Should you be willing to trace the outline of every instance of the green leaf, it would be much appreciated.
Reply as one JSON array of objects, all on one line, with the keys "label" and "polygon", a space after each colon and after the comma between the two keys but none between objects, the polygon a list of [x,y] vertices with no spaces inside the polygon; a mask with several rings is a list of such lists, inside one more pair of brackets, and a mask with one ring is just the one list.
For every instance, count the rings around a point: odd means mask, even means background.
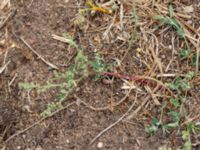
[{"label": "green leaf", "polygon": [[103,64],[103,59],[97,54],[96,53],[95,60],[94,61],[90,61],[92,62],[90,63],[92,67],[93,70],[98,74],[104,72],[105,72],[110,69],[110,66],[104,63]]},{"label": "green leaf", "polygon": [[190,71],[186,74],[185,78],[187,78],[185,79],[189,81],[190,80],[195,76],[195,72]]},{"label": "green leaf", "polygon": [[185,59],[189,57],[189,53],[190,53],[188,49],[181,49],[180,54],[181,59]]},{"label": "green leaf", "polygon": [[53,102],[48,104],[46,109],[44,109],[46,110],[42,112],[41,115],[45,117],[51,115],[53,111],[54,111],[60,107],[62,106],[60,105],[62,104]]},{"label": "green leaf", "polygon": [[198,125],[198,124],[194,122],[191,122],[186,125],[187,127],[187,129],[190,133],[194,132],[192,133],[199,132],[200,132],[200,125]]},{"label": "green leaf", "polygon": [[179,90],[179,86],[177,84],[173,83],[170,83],[166,85],[172,90]]},{"label": "green leaf", "polygon": [[188,130],[187,131],[183,130],[185,131],[182,131],[182,139],[184,140],[188,140],[188,139],[190,136],[190,134]]},{"label": "green leaf", "polygon": [[174,123],[169,123],[164,125],[164,128],[167,129],[173,129],[179,126],[179,123],[177,122],[172,122]]},{"label": "green leaf", "polygon": [[70,46],[75,48],[78,49],[78,45],[76,43],[70,35],[66,33],[65,34],[64,32],[63,37],[65,37],[65,42],[69,44]]},{"label": "green leaf", "polygon": [[174,10],[172,5],[170,3],[169,8],[169,16],[172,18],[174,15]]},{"label": "green leaf", "polygon": [[155,134],[157,132],[158,128],[158,127],[154,125],[151,125],[146,128],[146,132],[150,134],[151,135]]},{"label": "green leaf", "polygon": [[189,140],[185,142],[183,148],[183,150],[192,150],[192,144],[190,140]]},{"label": "green leaf", "polygon": [[192,146],[190,137],[190,133],[187,129],[187,131],[183,130],[185,131],[182,131],[182,138],[185,142],[183,146],[183,150],[191,150],[192,148]]},{"label": "green leaf", "polygon": [[19,88],[22,88],[26,90],[34,90],[32,89],[36,88],[40,86],[39,84],[29,83],[20,83],[18,84]]},{"label": "green leaf", "polygon": [[175,29],[178,35],[182,38],[186,35],[185,34],[180,24],[174,19],[167,16],[165,17],[161,15],[158,15],[154,16],[154,19],[158,20],[163,23],[169,25]]},{"label": "green leaf", "polygon": [[151,124],[152,125],[150,125],[146,128],[146,132],[150,134],[151,135],[155,134],[156,133],[158,129],[161,124],[159,120],[157,118],[153,118]]},{"label": "green leaf", "polygon": [[160,126],[161,125],[160,121],[156,118],[153,118],[152,120],[152,124],[156,126]]},{"label": "green leaf", "polygon": [[131,12],[131,17],[132,17],[134,22],[135,22],[136,25],[138,21],[138,16],[135,9]]},{"label": "green leaf", "polygon": [[191,87],[188,81],[187,80],[184,80],[180,81],[179,85],[180,87],[183,91],[187,91],[191,89]]},{"label": "green leaf", "polygon": [[170,102],[175,108],[181,107],[179,106],[181,105],[179,100],[177,99],[172,98],[171,97]]},{"label": "green leaf", "polygon": [[180,118],[180,117],[179,113],[178,113],[174,111],[171,111],[167,114],[170,115],[171,118],[173,122],[179,122]]},{"label": "green leaf", "polygon": [[192,55],[192,61],[191,59],[192,66],[194,66],[195,68],[197,60],[197,55],[195,54]]},{"label": "green leaf", "polygon": [[170,89],[178,91],[179,90],[187,91],[191,89],[191,87],[189,83],[190,82],[185,79],[183,79],[179,77],[177,77],[173,83],[169,83],[168,86]]}]

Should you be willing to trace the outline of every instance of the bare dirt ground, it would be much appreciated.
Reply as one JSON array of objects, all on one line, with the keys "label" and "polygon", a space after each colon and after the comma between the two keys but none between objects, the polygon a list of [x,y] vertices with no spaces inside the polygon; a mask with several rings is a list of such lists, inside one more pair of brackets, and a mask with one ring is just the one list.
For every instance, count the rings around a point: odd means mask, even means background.
[{"label": "bare dirt ground", "polygon": [[[94,1],[95,7],[85,1],[73,0],[43,0],[39,1],[31,0],[10,0],[10,6],[2,6],[0,13],[0,132],[0,148],[8,150],[94,150],[98,149],[113,150],[155,150],[160,147],[167,148],[188,150],[193,149],[200,149],[199,143],[200,139],[199,128],[200,89],[199,66],[198,56],[200,49],[200,4],[199,0],[151,1],[106,1]],[[58,108],[47,117],[40,116],[49,103],[58,101],[59,88],[49,88],[38,94],[35,89],[26,90],[19,87],[19,83],[35,83],[43,85],[55,77],[55,71],[62,73],[70,71],[70,66],[76,64],[77,49],[65,42],[52,38],[52,34],[61,36],[65,33],[69,34],[73,39],[83,50],[89,61],[94,61],[97,52],[105,64],[115,64],[110,71],[101,71],[100,76],[96,80],[96,73],[89,67],[87,77],[81,78],[82,74],[77,74],[73,89],[62,103],[62,107]],[[164,133],[165,125],[171,121],[168,114],[173,111],[181,115],[176,126]],[[160,22],[153,17],[158,15],[174,17],[181,26],[181,31],[176,25],[172,25],[168,22]],[[154,117],[163,121],[163,125],[154,125],[156,132],[152,135],[146,131]],[[178,107],[170,101],[172,97],[176,99],[182,98]],[[185,78],[189,72],[196,73],[186,82]],[[173,83],[178,89],[174,89],[167,86],[168,83]],[[176,77],[181,77],[180,84],[175,85]],[[182,131],[188,133],[189,137],[184,140]],[[56,80],[56,83],[68,82],[63,80]],[[189,124],[193,124],[191,131],[187,128]],[[84,18],[80,11],[85,9]],[[184,38],[179,37],[183,30]],[[185,149],[188,141],[189,148]],[[170,12],[170,5],[174,10]],[[94,138],[100,133],[99,138]],[[88,6],[93,8],[87,10]],[[188,50],[182,52],[183,48]]]}]

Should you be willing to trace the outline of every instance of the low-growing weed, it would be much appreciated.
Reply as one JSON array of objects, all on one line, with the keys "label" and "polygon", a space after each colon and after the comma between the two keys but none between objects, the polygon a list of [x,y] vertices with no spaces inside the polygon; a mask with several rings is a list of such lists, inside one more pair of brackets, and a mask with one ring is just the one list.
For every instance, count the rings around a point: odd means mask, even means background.
[{"label": "low-growing weed", "polygon": [[[66,72],[62,73],[55,73],[55,78],[51,79],[43,85],[32,83],[19,83],[19,87],[29,91],[34,89],[36,90],[38,94],[42,92],[45,92],[53,88],[59,88],[59,92],[57,96],[58,100],[59,101],[53,102],[48,104],[47,109],[41,114],[44,115],[50,115],[52,111],[54,111],[63,105],[60,104],[65,100],[69,93],[73,90],[76,85],[78,81],[88,76],[88,69],[87,67],[88,61],[87,57],[83,54],[83,51],[69,35],[64,35],[68,44],[77,50],[77,56],[76,54],[74,65],[72,65],[68,68]],[[64,82],[58,82],[59,80]],[[79,76],[78,78],[76,77]]]},{"label": "low-growing weed", "polygon": [[104,63],[102,58],[101,58],[99,54],[96,54],[95,59],[92,61],[90,63],[94,72],[95,72],[95,80],[99,79],[101,75],[102,72],[107,72],[107,71],[112,69],[112,65],[106,64]]},{"label": "low-growing weed", "polygon": [[84,53],[83,49],[77,45],[75,41],[68,35],[64,35],[68,44],[73,48],[77,49],[77,54],[74,60],[74,64],[69,67],[68,68],[64,73],[55,72],[54,74],[54,78],[52,78],[43,85],[36,83],[19,83],[19,87],[28,91],[35,90],[36,90],[39,95],[42,92],[46,92],[53,88],[59,89],[59,91],[57,97],[58,100],[56,102],[48,103],[47,107],[42,114],[43,116],[47,116],[51,114],[54,111],[61,107],[62,107],[62,103],[67,97],[70,93],[77,85],[79,81],[88,77],[89,73],[89,66],[92,66],[93,71],[95,72],[98,77],[102,72],[107,71],[110,67],[111,69],[110,65],[108,65],[104,64],[102,59],[97,53],[95,59],[92,61],[88,60],[87,56]]},{"label": "low-growing weed", "polygon": [[181,59],[183,59],[181,60],[185,59],[189,58],[190,52],[188,49],[181,49],[180,54],[179,54]]},{"label": "low-growing weed", "polygon": [[[150,135],[154,135],[159,129],[162,129],[163,133],[169,133],[175,129],[177,130],[177,134],[181,134],[182,138],[184,142],[183,146],[183,150],[191,150],[191,134],[198,131],[199,133],[199,126],[198,126],[194,123],[186,123],[185,127],[181,126],[181,120],[184,119],[187,114],[184,105],[186,98],[185,92],[186,94],[191,88],[191,86],[189,82],[195,75],[195,73],[193,72],[189,72],[183,77],[176,77],[174,81],[168,84],[167,84],[169,88],[175,92],[176,92],[176,97],[169,98],[169,102],[164,102],[160,110],[161,113],[160,118],[161,119],[153,118],[151,124],[147,126],[146,130]],[[166,148],[165,146],[161,146],[160,148],[159,146],[159,150],[166,150],[171,148]],[[182,129],[185,128],[187,129]]]},{"label": "low-growing weed", "polygon": [[185,77],[186,78],[176,77],[175,80],[171,83],[167,84],[170,89],[176,91],[180,93],[182,91],[187,91],[191,89],[191,86],[189,82],[195,75],[195,74],[194,72],[190,72],[186,74]]},{"label": "low-growing weed", "polygon": [[170,5],[169,8],[169,16],[158,15],[154,16],[154,19],[161,21],[160,22],[168,25],[175,29],[178,35],[182,38],[186,37],[185,36],[184,30],[182,28],[179,22],[175,19],[173,15],[174,13],[172,5]]}]

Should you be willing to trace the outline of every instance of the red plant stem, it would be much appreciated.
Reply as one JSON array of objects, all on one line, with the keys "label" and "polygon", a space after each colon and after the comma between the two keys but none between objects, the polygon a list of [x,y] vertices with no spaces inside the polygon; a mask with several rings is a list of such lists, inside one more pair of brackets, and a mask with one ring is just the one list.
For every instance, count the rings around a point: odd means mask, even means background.
[{"label": "red plant stem", "polygon": [[141,78],[134,76],[132,76],[124,75],[112,72],[103,72],[103,75],[107,75],[108,76],[120,78],[129,80],[133,81],[137,80],[141,80]]},{"label": "red plant stem", "polygon": [[141,78],[136,76],[132,76],[124,75],[112,72],[103,72],[103,75],[114,77],[125,79],[132,81],[137,81],[142,80],[144,82],[145,79],[143,79]]},{"label": "red plant stem", "polygon": [[125,79],[132,81],[135,81],[140,83],[140,85],[147,85],[153,88],[156,88],[154,87],[159,86],[158,89],[159,87],[160,91],[166,93],[166,90],[173,95],[173,93],[167,89],[163,85],[159,85],[154,82],[156,81],[152,81],[148,79],[142,78],[144,77],[134,76],[130,76],[116,73],[112,72],[103,72],[102,75],[107,76],[114,77],[118,78]]},{"label": "red plant stem", "polygon": [[[119,78],[126,79],[132,81],[137,81],[141,83],[142,85],[147,84],[145,85],[150,84],[148,85],[152,87],[157,86],[152,82],[148,81],[148,79],[143,79],[141,76],[141,78],[137,76],[130,76],[116,73],[112,72],[103,72],[103,75],[114,77]],[[162,87],[160,87],[163,92],[163,87],[160,85]]]}]

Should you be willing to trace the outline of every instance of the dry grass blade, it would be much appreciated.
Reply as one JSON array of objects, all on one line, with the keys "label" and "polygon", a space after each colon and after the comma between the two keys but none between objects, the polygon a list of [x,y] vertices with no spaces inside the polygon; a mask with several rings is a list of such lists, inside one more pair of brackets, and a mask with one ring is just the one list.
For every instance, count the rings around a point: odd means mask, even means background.
[{"label": "dry grass blade", "polygon": [[200,46],[200,40],[199,38],[197,45],[196,50],[197,48],[196,61],[196,73],[198,73],[199,69],[199,60]]},{"label": "dry grass blade", "polygon": [[[125,120],[127,121],[130,120],[135,117],[138,113],[140,111],[150,98],[152,96],[150,95],[149,95],[145,98],[144,99],[141,105],[134,111],[128,116],[127,116]],[[151,92],[154,93],[159,89],[159,86],[158,86]]]},{"label": "dry grass blade", "polygon": [[9,60],[4,66],[0,67],[0,74],[3,73],[3,72],[6,68],[10,62]]},{"label": "dry grass blade", "polygon": [[161,61],[160,60],[155,53],[153,49],[154,48],[149,47],[149,49],[151,52],[155,62],[158,66],[161,74],[163,74],[163,70]]},{"label": "dry grass blade", "polygon": [[136,95],[136,99],[133,103],[129,108],[126,113],[121,116],[117,121],[110,125],[106,128],[103,130],[96,136],[91,140],[90,145],[94,143],[98,138],[109,130],[120,122],[125,118],[135,105],[137,98],[137,92]]},{"label": "dry grass blade", "polygon": [[11,3],[10,4],[10,0],[1,0],[0,7],[1,10],[5,8],[6,7],[10,7]]},{"label": "dry grass blade", "polygon": [[38,56],[38,58],[39,58],[46,64],[52,68],[58,70],[58,67],[46,60],[35,50],[23,39],[20,37],[18,38],[31,50],[34,54]]},{"label": "dry grass blade", "polygon": [[147,86],[145,87],[148,92],[151,96],[156,106],[160,106],[161,104],[154,93],[153,94],[152,90]]},{"label": "dry grass blade", "polygon": [[11,18],[14,17],[17,11],[16,9],[12,10],[11,12],[4,20],[0,25],[0,29],[2,29]]},{"label": "dry grass blade", "polygon": [[53,39],[66,43],[70,43],[70,40],[64,37],[53,34],[52,37]]}]

